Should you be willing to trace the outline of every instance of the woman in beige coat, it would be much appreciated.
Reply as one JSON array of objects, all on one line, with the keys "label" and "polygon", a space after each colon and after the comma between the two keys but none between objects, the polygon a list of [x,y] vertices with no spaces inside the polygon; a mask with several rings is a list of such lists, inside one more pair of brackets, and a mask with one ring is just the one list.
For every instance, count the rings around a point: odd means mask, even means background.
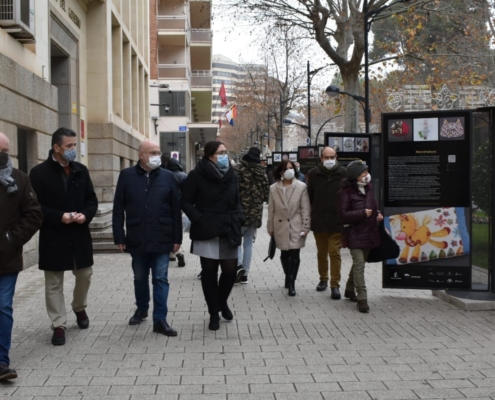
[{"label": "woman in beige coat", "polygon": [[289,289],[288,296],[295,296],[295,282],[299,268],[300,260],[299,254],[302,247],[304,247],[307,235],[310,230],[310,204],[306,184],[299,181],[296,177],[296,171],[294,165],[288,160],[283,160],[275,170],[272,176],[278,181],[270,187],[270,191],[267,226],[268,233],[275,238],[276,247],[281,250],[281,261],[286,278],[285,283],[285,287]]}]

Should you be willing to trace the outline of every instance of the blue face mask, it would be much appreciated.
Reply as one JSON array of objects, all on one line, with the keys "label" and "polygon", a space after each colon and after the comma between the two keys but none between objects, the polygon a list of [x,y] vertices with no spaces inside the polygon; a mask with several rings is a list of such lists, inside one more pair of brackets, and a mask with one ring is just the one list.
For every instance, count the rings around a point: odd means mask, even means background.
[{"label": "blue face mask", "polygon": [[217,163],[220,167],[224,168],[228,165],[229,161],[228,155],[224,154],[226,155],[218,155],[217,158]]},{"label": "blue face mask", "polygon": [[65,160],[69,162],[73,162],[76,158],[77,154],[76,149],[71,149],[73,150],[65,150],[62,156]]}]

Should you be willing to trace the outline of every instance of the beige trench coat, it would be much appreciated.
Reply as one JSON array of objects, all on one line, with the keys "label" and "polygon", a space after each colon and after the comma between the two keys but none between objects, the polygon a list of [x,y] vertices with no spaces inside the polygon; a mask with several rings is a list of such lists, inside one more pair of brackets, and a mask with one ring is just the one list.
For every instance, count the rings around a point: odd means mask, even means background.
[{"label": "beige trench coat", "polygon": [[271,185],[270,190],[267,227],[268,232],[274,232],[274,236],[277,248],[281,250],[299,249],[305,246],[306,236],[301,238],[299,234],[303,231],[310,232],[310,203],[306,185],[294,178],[292,184],[286,188],[286,192],[284,197],[283,183],[281,181]]}]

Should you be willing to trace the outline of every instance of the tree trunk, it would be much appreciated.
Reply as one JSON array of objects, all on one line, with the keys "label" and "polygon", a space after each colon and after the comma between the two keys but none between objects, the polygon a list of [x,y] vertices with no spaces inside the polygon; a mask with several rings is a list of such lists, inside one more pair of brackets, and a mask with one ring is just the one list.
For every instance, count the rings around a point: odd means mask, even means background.
[{"label": "tree trunk", "polygon": [[[359,102],[350,96],[345,95],[345,132],[352,133],[360,133],[359,124],[359,116],[361,108]],[[351,94],[359,95],[360,91],[359,78],[358,73],[348,71],[351,72],[342,76],[344,84],[344,91]]]}]

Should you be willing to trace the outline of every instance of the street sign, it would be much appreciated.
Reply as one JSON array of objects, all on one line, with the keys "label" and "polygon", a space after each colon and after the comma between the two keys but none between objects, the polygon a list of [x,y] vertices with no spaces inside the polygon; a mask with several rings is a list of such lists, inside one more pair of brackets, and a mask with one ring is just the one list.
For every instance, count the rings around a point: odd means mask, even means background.
[{"label": "street sign", "polygon": [[188,127],[186,126],[179,126],[179,132],[186,132],[188,131]]}]

